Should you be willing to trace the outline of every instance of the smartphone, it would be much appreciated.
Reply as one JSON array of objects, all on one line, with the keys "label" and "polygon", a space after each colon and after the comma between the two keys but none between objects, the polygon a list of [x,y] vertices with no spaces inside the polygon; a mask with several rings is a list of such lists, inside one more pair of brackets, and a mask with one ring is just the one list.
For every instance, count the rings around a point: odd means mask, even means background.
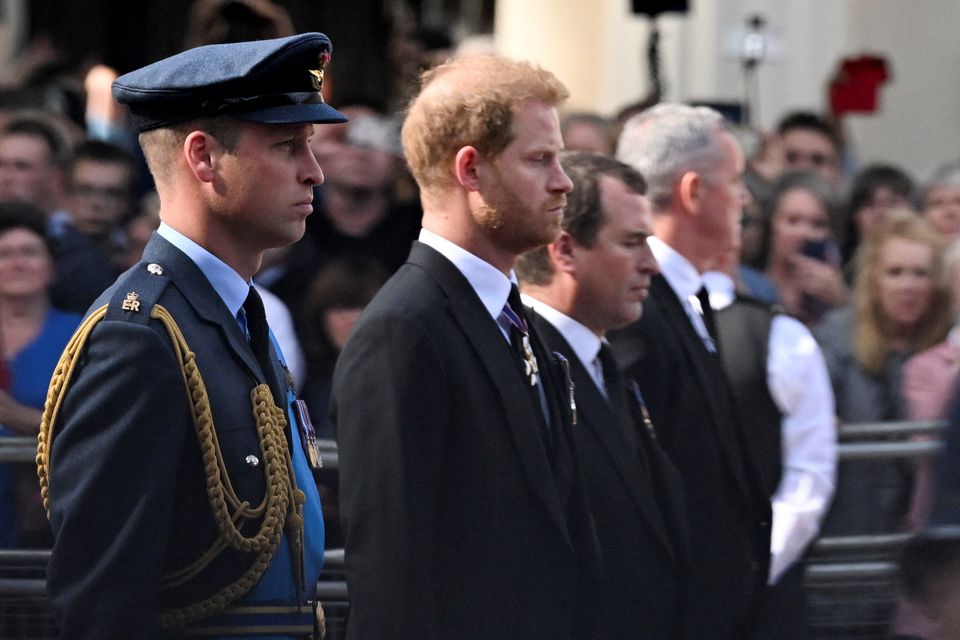
[{"label": "smartphone", "polygon": [[836,242],[830,237],[816,240],[812,239],[806,240],[801,248],[801,252],[804,256],[836,266],[838,265],[841,259],[839,249]]}]

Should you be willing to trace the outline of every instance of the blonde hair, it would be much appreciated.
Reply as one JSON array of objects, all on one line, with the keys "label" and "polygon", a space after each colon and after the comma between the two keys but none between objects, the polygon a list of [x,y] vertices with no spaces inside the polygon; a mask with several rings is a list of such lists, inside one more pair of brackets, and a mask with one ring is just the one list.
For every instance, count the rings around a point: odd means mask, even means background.
[{"label": "blonde hair", "polygon": [[910,352],[916,352],[934,345],[943,340],[952,324],[949,295],[943,276],[943,239],[923,218],[912,211],[898,210],[890,213],[865,239],[856,256],[857,266],[853,297],[855,323],[854,330],[854,351],[857,361],[866,371],[876,374],[882,373],[885,360],[892,350],[890,343],[891,328],[882,315],[878,285],[878,268],[883,254],[890,240],[901,239],[923,244],[933,249],[933,262],[931,274],[933,293],[929,308],[910,339]]},{"label": "blonde hair", "polygon": [[495,56],[485,55],[453,60],[425,72],[421,77],[421,92],[411,102],[402,130],[403,151],[411,172],[421,189],[449,188],[455,184],[451,164],[458,151],[465,146],[473,146],[487,159],[495,161],[513,138],[512,124],[514,115],[527,103],[536,101],[555,107],[569,96],[568,90],[552,73],[528,63]]},{"label": "blonde hair", "polygon": [[207,132],[229,151],[234,150],[239,140],[241,129],[241,121],[232,116],[218,116],[216,117],[197,119],[143,132],[139,136],[139,141],[151,173],[158,183],[167,183],[173,179],[173,170],[175,159],[188,135],[194,131],[201,130]]}]

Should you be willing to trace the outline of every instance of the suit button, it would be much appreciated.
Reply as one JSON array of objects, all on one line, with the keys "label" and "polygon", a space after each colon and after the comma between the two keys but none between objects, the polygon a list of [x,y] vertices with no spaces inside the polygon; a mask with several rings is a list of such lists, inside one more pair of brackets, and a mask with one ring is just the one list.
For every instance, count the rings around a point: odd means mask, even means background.
[{"label": "suit button", "polygon": [[763,528],[769,528],[770,524],[770,522],[765,520],[763,521],[761,521],[760,526]]},{"label": "suit button", "polygon": [[759,564],[755,561],[751,561],[750,565],[752,573],[753,572],[757,572],[759,569]]}]

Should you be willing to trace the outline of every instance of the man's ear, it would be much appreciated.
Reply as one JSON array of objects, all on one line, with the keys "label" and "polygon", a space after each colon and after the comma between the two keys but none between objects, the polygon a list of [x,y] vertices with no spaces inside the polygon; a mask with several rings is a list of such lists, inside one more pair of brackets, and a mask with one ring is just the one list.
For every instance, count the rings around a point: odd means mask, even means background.
[{"label": "man's ear", "polygon": [[576,251],[580,248],[575,239],[566,231],[562,231],[559,237],[553,242],[547,245],[548,254],[552,263],[557,271],[566,273],[575,274],[576,270]]},{"label": "man's ear", "polygon": [[454,172],[456,181],[467,191],[479,191],[480,187],[480,181],[478,167],[484,162],[484,158],[474,146],[465,146],[460,149],[455,157]]},{"label": "man's ear", "polygon": [[686,171],[681,177],[676,184],[676,195],[684,211],[688,213],[695,213],[699,211],[701,205],[702,193],[702,178],[696,171]]},{"label": "man's ear", "polygon": [[213,182],[219,162],[225,151],[218,141],[211,135],[203,131],[192,131],[184,141],[182,151],[190,169],[201,182]]}]

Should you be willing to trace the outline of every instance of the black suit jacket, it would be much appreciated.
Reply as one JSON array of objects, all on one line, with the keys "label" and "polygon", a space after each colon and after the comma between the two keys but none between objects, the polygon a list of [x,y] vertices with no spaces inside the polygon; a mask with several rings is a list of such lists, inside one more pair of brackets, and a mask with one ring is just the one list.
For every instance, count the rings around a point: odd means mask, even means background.
[{"label": "black suit jacket", "polygon": [[346,573],[351,602],[346,636],[352,640],[504,638],[558,640],[583,637],[593,617],[590,604],[597,567],[597,548],[580,472],[571,451],[569,402],[557,369],[535,338],[534,344],[552,406],[553,452],[547,453],[523,379],[506,339],[460,271],[438,252],[417,241],[408,260],[366,308],[341,354],[334,374],[333,415],[338,434],[342,517],[345,531]]},{"label": "black suit jacket", "polygon": [[[262,456],[250,399],[250,389],[266,380],[239,325],[201,271],[184,253],[156,234],[145,249],[142,261],[127,272],[93,304],[95,309],[109,302],[112,310],[93,330],[63,403],[52,447],[50,475],[51,519],[56,538],[48,570],[48,591],[57,614],[62,638],[166,638],[159,626],[159,610],[183,606],[209,597],[245,573],[256,555],[227,549],[208,567],[171,591],[161,591],[162,577],[195,562],[219,535],[211,511],[197,436],[180,367],[165,327],[149,317],[151,303],[157,302],[172,314],[195,355],[207,391],[214,424],[230,482],[239,499],[258,506],[265,494],[264,465],[252,466],[245,461],[248,455]],[[131,290],[142,295],[140,312],[119,312],[120,303]],[[163,276],[149,274],[147,263],[161,264]],[[252,520],[244,531],[249,535],[260,523]]]},{"label": "black suit jacket", "polygon": [[750,456],[718,356],[707,351],[675,294],[661,274],[654,277],[641,320],[609,336],[618,361],[627,376],[637,381],[658,429],[660,443],[678,469],[683,480],[691,530],[690,607],[686,622],[688,638],[741,638],[751,626],[768,573],[771,509]]},{"label": "black suit jacket", "polygon": [[679,475],[646,428],[633,420],[627,402],[635,402],[634,398],[620,388],[621,400],[614,405],[603,396],[566,339],[549,321],[531,311],[532,321],[548,348],[560,352],[569,359],[577,406],[577,422],[573,430],[578,459],[587,482],[588,496],[601,546],[602,568],[597,639],[680,638],[688,552],[686,518]]}]

